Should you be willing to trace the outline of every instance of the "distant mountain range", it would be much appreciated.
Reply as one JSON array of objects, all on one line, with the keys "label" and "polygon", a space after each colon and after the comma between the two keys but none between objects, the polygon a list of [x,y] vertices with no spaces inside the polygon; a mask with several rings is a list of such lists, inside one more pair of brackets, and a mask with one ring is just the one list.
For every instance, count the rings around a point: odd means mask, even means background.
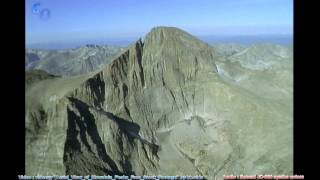
[{"label": "distant mountain range", "polygon": [[[89,44],[78,48],[62,50],[36,49],[26,49],[26,70],[31,70],[36,69],[43,70],[51,74],[56,75],[68,76],[84,74],[91,72],[103,67],[108,64],[117,56],[126,49],[123,47],[115,46],[111,46],[89,45]],[[246,61],[250,61],[250,65],[252,68],[254,63],[256,68],[270,66],[273,61],[278,65],[277,61],[283,59],[292,59],[292,46],[287,46],[275,44],[267,43],[254,44],[249,46],[237,43],[218,43],[211,46],[218,52],[232,60],[241,62],[245,66]]]},{"label": "distant mountain range", "polygon": [[81,47],[73,49],[61,50],[30,49],[26,49],[26,54],[25,58],[26,70],[40,69],[54,75],[60,75],[64,76],[77,75],[88,73],[100,68],[109,63],[118,55],[120,55],[126,48],[115,46],[108,46],[90,45],[86,45]]},{"label": "distant mountain range", "polygon": [[77,74],[77,76],[54,76],[40,70],[27,70],[26,79],[26,175],[34,175],[74,174],[81,175],[93,174],[98,175],[132,174],[139,175],[201,175],[208,179],[222,179],[225,174],[293,174],[293,49],[281,45],[265,44],[246,46],[235,44],[228,44],[213,46],[182,30],[174,27],[155,27],[143,39],[138,39],[126,49],[113,49],[111,57],[106,55],[111,49],[95,46],[63,51],[26,50],[27,69],[44,69],[56,74],[70,75]]},{"label": "distant mountain range", "polygon": [[293,35],[289,34],[279,35],[276,34],[272,35],[273,34],[269,35],[268,34],[264,35],[260,35],[242,35],[226,36],[228,35],[220,36],[212,35],[202,36],[198,37],[202,40],[210,44],[232,43],[243,44],[241,45],[249,46],[255,44],[261,44],[268,43],[281,45],[285,45],[285,46],[294,44],[293,43]]},{"label": "distant mountain range", "polygon": [[212,44],[212,45],[214,48],[215,49],[220,53],[221,53],[227,57],[231,56],[232,55],[240,52],[246,49],[247,47],[245,45],[237,43],[218,43],[216,44]]},{"label": "distant mountain range", "polygon": [[232,61],[237,61],[239,62],[245,67],[253,69],[270,69],[273,65],[273,69],[279,66],[283,66],[283,68],[284,68],[293,63],[283,63],[283,61],[292,61],[293,59],[293,52],[291,48],[289,47],[279,45],[269,44],[257,44],[250,46],[250,47],[237,52],[230,57],[228,58]]}]

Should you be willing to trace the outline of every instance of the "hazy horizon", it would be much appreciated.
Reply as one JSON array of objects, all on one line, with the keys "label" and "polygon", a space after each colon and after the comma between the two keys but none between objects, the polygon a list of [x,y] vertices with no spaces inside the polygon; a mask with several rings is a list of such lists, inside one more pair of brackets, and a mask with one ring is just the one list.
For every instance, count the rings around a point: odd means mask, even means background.
[{"label": "hazy horizon", "polygon": [[[278,35],[273,34],[269,35],[253,35],[231,36],[212,35],[202,36],[196,36],[201,40],[211,45],[216,44],[235,43],[240,44],[245,46],[249,46],[253,44],[268,43],[283,45],[289,45],[293,44],[293,35]],[[144,37],[132,37],[125,39],[96,39],[85,41],[72,42],[66,43],[57,43],[53,42],[49,43],[44,43],[26,44],[26,48],[35,49],[66,49],[77,48],[88,44],[99,45],[109,45],[116,46],[125,47],[133,43],[140,38]]]}]

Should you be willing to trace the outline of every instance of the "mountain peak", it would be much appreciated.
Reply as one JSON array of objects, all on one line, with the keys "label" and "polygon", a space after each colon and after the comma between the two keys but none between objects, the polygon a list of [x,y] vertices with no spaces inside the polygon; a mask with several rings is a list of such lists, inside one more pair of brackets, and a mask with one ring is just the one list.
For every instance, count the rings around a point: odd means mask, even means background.
[{"label": "mountain peak", "polygon": [[[132,44],[108,65],[102,70],[81,76],[54,78],[44,72],[26,73],[26,81],[38,81],[26,89],[26,107],[25,111],[26,137],[26,174],[30,175],[40,173],[44,175],[61,174],[76,174],[80,175],[95,174],[171,174],[176,173],[196,175],[201,174],[206,179],[216,179],[224,174],[239,173],[246,169],[249,174],[253,163],[260,161],[262,156],[267,165],[259,166],[259,173],[274,171],[292,174],[292,141],[287,141],[292,139],[292,122],[292,61],[284,61],[285,68],[277,71],[251,70],[228,58],[220,57],[211,47],[184,31],[173,27],[157,27],[152,29],[143,42],[139,40]],[[65,53],[55,59],[51,58],[49,66],[62,61],[60,57],[71,57],[69,61],[65,58],[63,62],[72,62],[64,66],[59,66],[59,69],[73,71],[78,57],[86,57],[79,67],[94,67],[93,56],[106,59],[106,53],[92,55],[90,51],[75,51],[82,56],[73,53]],[[260,57],[259,52],[241,58],[251,63],[251,57]],[[264,65],[265,61],[261,61],[257,66]],[[280,166],[271,166],[274,161]],[[276,142],[273,138],[282,136]],[[281,154],[277,153],[282,144]],[[38,148],[43,144],[47,148]],[[178,166],[181,162],[185,166]],[[262,138],[264,143],[259,143]]]},{"label": "mountain peak", "polygon": [[101,46],[94,44],[93,44],[86,44],[85,47],[92,48],[97,48]]},{"label": "mountain peak", "polygon": [[149,38],[156,40],[176,40],[179,38],[187,38],[195,40],[196,38],[187,32],[183,30],[176,27],[161,26],[157,26],[157,27],[152,28],[150,32],[146,35],[146,40],[151,39]]},{"label": "mountain peak", "polygon": [[174,32],[187,33],[181,29],[177,28],[178,27],[168,26],[155,26],[157,27],[153,27],[150,32],[150,33],[165,32]]},{"label": "mountain peak", "polygon": [[175,48],[184,49],[192,49],[194,48],[199,50],[200,49],[206,49],[208,48],[208,44],[200,40],[196,37],[187,32],[176,27],[161,26],[157,26],[157,27],[152,28],[150,32],[145,36],[144,43],[147,46],[149,46],[157,48],[163,47],[177,49]]}]

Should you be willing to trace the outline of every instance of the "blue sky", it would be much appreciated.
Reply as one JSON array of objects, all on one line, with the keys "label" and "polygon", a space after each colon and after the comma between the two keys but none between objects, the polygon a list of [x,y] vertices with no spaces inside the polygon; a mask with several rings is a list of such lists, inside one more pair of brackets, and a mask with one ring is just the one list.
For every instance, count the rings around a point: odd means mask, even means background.
[{"label": "blue sky", "polygon": [[[26,44],[43,43],[65,43],[79,41],[92,41],[102,39],[124,39],[144,36],[153,26],[173,26],[181,28],[197,36],[216,35],[226,36],[235,35],[287,34],[293,34],[293,0],[26,0]],[[50,17],[46,19],[41,19],[39,11],[35,14],[32,9],[38,3],[37,10],[50,11]]]}]

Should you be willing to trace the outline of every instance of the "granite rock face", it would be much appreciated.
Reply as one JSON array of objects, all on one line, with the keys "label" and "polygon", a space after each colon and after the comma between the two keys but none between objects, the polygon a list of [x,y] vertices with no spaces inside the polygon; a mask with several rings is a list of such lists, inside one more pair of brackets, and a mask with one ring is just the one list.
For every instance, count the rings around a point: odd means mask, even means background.
[{"label": "granite rock face", "polygon": [[144,41],[140,40],[134,43],[122,54],[116,58],[101,71],[79,76],[60,78],[46,79],[33,84],[26,92],[26,175],[47,174],[76,174],[81,175],[94,174],[181,175],[202,175],[209,179],[220,178],[225,174],[293,174],[293,169],[292,60],[281,61],[282,65],[262,70],[245,66],[252,61],[244,60],[244,64],[233,59],[224,57],[213,48],[184,31],[173,27],[155,27],[147,34]]}]

